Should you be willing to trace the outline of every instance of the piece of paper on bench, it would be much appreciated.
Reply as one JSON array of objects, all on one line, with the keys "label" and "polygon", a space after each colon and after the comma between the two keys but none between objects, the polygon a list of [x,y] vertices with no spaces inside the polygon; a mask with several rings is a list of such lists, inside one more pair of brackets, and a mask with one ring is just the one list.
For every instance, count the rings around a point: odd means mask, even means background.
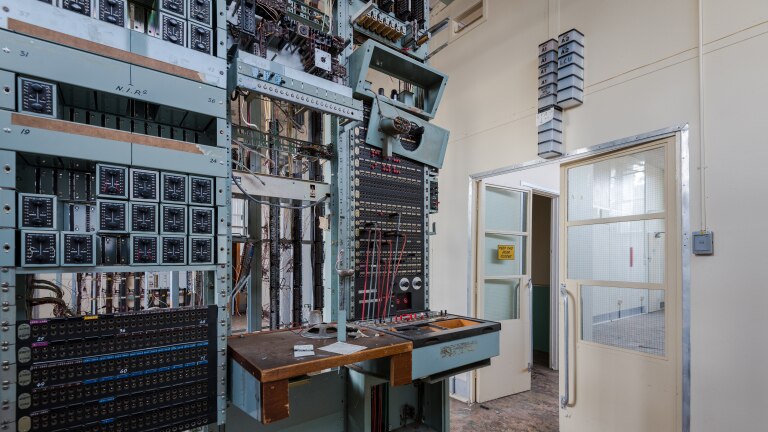
[{"label": "piece of paper on bench", "polygon": [[343,355],[352,354],[360,351],[366,349],[366,347],[357,345],[350,344],[343,342],[337,342],[330,345],[317,348],[321,350],[334,353]]}]

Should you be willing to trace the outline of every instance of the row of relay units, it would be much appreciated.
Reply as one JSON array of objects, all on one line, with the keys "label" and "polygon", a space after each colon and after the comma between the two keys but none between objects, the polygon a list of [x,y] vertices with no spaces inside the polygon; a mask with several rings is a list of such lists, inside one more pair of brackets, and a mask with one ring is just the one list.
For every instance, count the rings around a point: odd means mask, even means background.
[{"label": "row of relay units", "polygon": [[21,231],[21,265],[29,267],[38,266],[78,266],[152,264],[183,265],[209,264],[213,262],[215,227],[214,178],[102,164],[96,166],[96,203],[60,201],[56,195],[18,193],[18,227]]},{"label": "row of relay units", "polygon": [[213,0],[36,0],[76,13],[97,19],[104,22],[126,28],[201,52],[212,54],[213,26]]}]

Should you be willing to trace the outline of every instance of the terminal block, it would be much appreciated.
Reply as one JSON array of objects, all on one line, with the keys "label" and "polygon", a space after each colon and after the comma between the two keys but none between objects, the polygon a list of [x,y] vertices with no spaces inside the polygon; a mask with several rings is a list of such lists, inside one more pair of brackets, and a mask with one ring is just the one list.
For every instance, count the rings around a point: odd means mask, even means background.
[{"label": "terminal block", "polygon": [[98,200],[97,203],[99,219],[99,232],[104,232],[121,233],[127,231],[127,202],[119,201]]},{"label": "terminal block", "polygon": [[161,264],[172,265],[179,265],[186,264],[186,236],[162,236]]},{"label": "terminal block", "polygon": [[190,22],[188,34],[189,36],[189,48],[208,54],[212,54],[212,39],[213,35],[212,30],[194,22]]},{"label": "terminal block", "polygon": [[189,207],[190,216],[189,227],[190,234],[201,235],[214,235],[214,208],[210,207]]},{"label": "terminal block", "polygon": [[99,20],[113,24],[121,27],[125,27],[127,12],[127,0],[98,0],[98,16]]},{"label": "terminal block", "polygon": [[131,265],[140,264],[158,264],[158,236],[138,235],[131,235]]},{"label": "terminal block", "polygon": [[129,238],[122,236],[101,235],[98,236],[100,248],[100,263],[104,265],[128,265],[130,262],[130,245]]},{"label": "terminal block", "polygon": [[65,9],[87,16],[91,16],[92,9],[91,0],[62,0],[61,6]]},{"label": "terminal block", "polygon": [[214,237],[199,237],[193,236],[189,238],[189,264],[193,265],[198,264],[213,264],[214,260],[213,256],[214,250]]},{"label": "terminal block", "polygon": [[160,17],[161,31],[162,39],[169,42],[179,45],[184,46],[186,41],[185,37],[186,29],[186,22],[183,20],[175,16],[166,14],[161,14]]},{"label": "terminal block", "polygon": [[131,168],[130,173],[130,199],[138,201],[158,201],[158,182],[159,176],[158,172]]},{"label": "terminal block", "polygon": [[21,231],[22,247],[22,267],[54,267],[58,265],[58,255],[57,251],[58,243],[58,233],[50,231]]},{"label": "terminal block", "polygon": [[128,168],[117,166],[98,164],[96,168],[97,194],[98,197],[120,198],[128,198]]},{"label": "terminal block", "polygon": [[212,25],[211,19],[212,11],[212,0],[190,0],[189,7],[189,21],[195,21],[201,24],[208,26]]},{"label": "terminal block", "polygon": [[27,228],[34,229],[46,229],[55,230],[57,227],[57,197],[53,195],[47,195],[20,193],[18,207],[20,209],[19,218],[19,228],[23,229]]},{"label": "terminal block", "polygon": [[28,78],[20,77],[18,83],[19,110],[23,113],[28,113],[42,116],[53,117],[57,117],[57,88],[55,84],[34,80]]},{"label": "terminal block", "polygon": [[161,176],[162,191],[161,196],[161,200],[165,202],[186,203],[188,199],[188,178],[186,175],[167,173],[162,173]]},{"label": "terminal block", "polygon": [[60,261],[62,266],[96,266],[95,239],[95,234],[86,234],[79,232],[61,232],[61,259]]},{"label": "terminal block", "polygon": [[77,203],[68,203],[64,205],[64,213],[62,230],[84,233],[93,232],[97,230],[98,219],[96,214],[97,206],[93,205]]},{"label": "terminal block", "polygon": [[156,233],[158,228],[157,222],[158,218],[158,208],[157,204],[143,203],[132,203],[130,205],[130,221],[129,223],[131,231],[151,233]]},{"label": "terminal block", "polygon": [[184,206],[162,204],[161,207],[161,234],[182,234],[186,233],[186,212],[187,208]]},{"label": "terminal block", "polygon": [[194,176],[190,176],[190,203],[196,205],[207,205],[212,206],[214,203],[214,197],[213,190],[214,192],[213,179],[211,178]]}]

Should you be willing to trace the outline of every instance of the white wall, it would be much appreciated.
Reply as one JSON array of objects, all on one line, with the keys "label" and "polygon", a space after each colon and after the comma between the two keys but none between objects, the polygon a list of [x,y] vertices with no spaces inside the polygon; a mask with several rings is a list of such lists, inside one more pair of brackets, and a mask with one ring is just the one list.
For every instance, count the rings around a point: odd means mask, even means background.
[{"label": "white wall", "polygon": [[[456,40],[434,57],[431,64],[451,76],[436,122],[451,130],[451,140],[441,176],[441,212],[436,216],[438,235],[432,240],[432,308],[467,313],[468,175],[536,159],[536,70],[538,44],[574,27],[586,34],[586,93],[584,105],[565,112],[565,137],[567,149],[575,149],[683,123],[691,125],[691,227],[701,227],[699,167],[698,38],[698,9],[696,0],[582,0],[560,1],[487,0],[487,21]],[[707,150],[707,223],[715,233],[715,256],[692,259],[692,368],[691,425],[693,431],[762,430],[763,410],[768,404],[768,375],[761,370],[768,361],[768,344],[763,343],[768,325],[768,291],[757,271],[767,264],[763,221],[768,213],[768,200],[764,197],[768,171],[763,168],[768,152],[765,103],[768,99],[768,3],[764,0],[704,0],[705,35],[704,134]]]}]

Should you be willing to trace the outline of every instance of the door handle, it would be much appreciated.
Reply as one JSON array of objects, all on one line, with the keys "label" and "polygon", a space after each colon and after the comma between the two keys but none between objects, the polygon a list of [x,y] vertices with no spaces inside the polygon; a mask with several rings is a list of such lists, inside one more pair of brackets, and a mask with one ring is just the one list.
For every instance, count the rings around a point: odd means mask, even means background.
[{"label": "door handle", "polygon": [[569,299],[565,284],[561,284],[560,291],[564,312],[563,313],[563,329],[564,333],[563,337],[564,343],[564,360],[563,371],[565,384],[564,387],[564,394],[560,395],[560,406],[562,410],[569,404],[570,398],[570,379],[569,374],[570,370],[569,357]]},{"label": "door handle", "polygon": [[533,290],[532,279],[528,277],[528,289],[529,299],[528,303],[529,325],[530,348],[528,354],[528,364],[527,368],[528,372],[532,372],[533,366],[533,298]]}]

